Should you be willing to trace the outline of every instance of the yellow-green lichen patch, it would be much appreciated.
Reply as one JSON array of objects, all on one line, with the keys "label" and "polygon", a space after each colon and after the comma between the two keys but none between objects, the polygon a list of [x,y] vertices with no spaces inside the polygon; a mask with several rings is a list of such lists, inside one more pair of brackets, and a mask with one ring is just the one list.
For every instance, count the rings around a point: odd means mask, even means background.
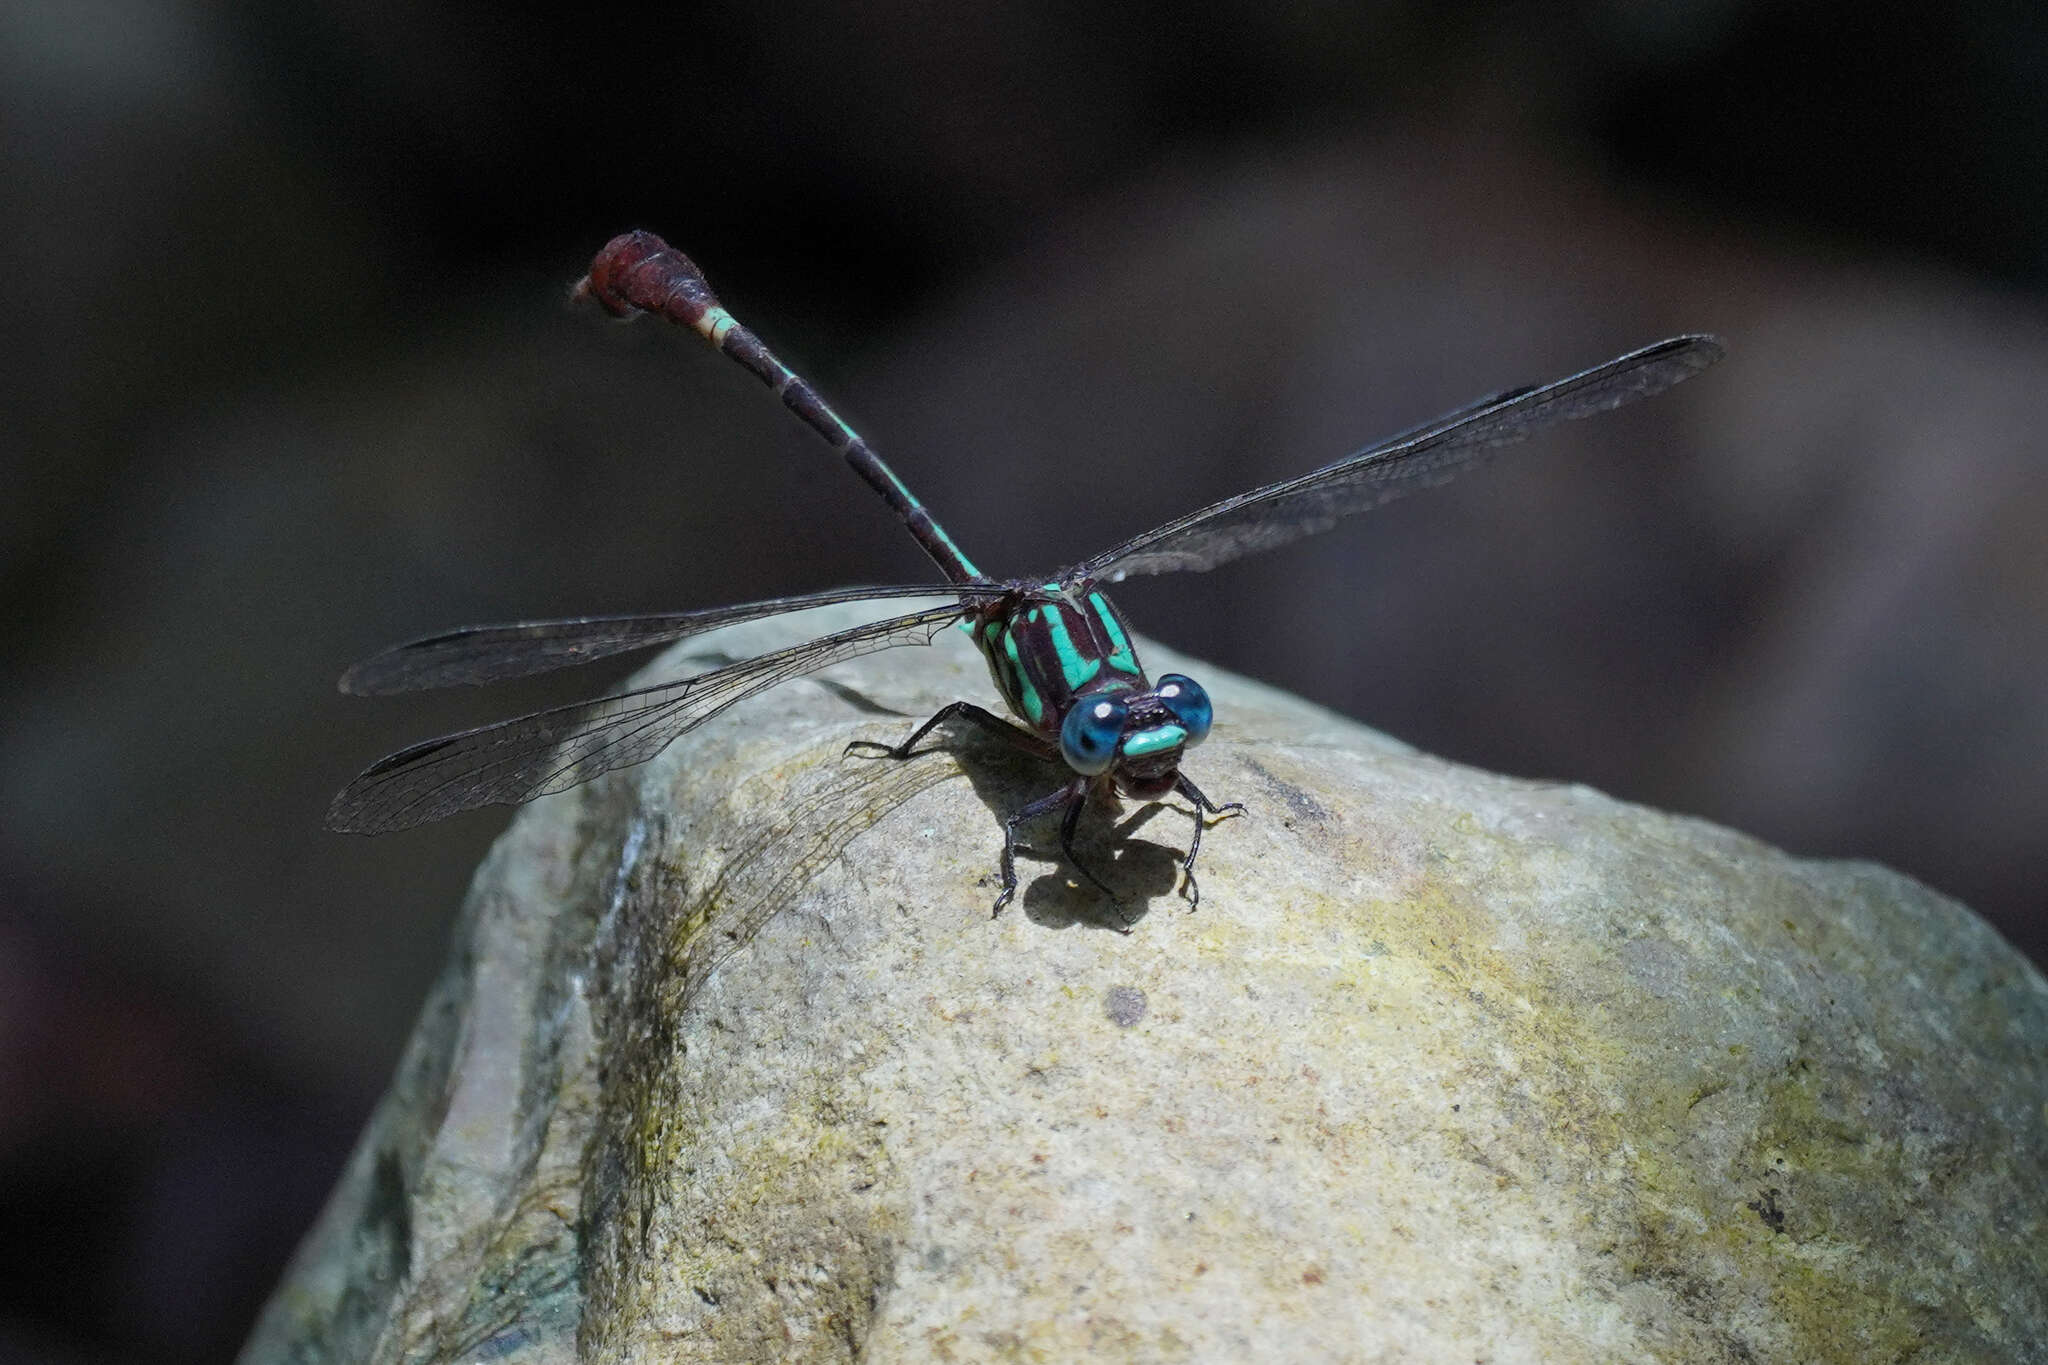
[{"label": "yellow-green lichen patch", "polygon": [[[1510,864],[1468,841],[1492,837],[1462,815],[1447,822],[1444,846],[1426,850],[1402,897],[1366,907],[1384,954],[1358,958],[1352,970],[1375,980],[1378,1011],[1406,1010],[1401,1033],[1441,1039],[1446,1095],[1460,1097],[1444,1121],[1446,1151],[1492,1175],[1500,1189],[1579,1191],[1572,1223],[1589,1275],[1623,1297],[1647,1286],[1668,1310],[1641,1321],[1646,1338],[1719,1354],[1781,1349],[1816,1361],[1899,1358],[1926,1339],[1930,1321],[1942,1319],[1933,1339],[1954,1341],[1994,1326],[1985,1308],[1969,1309],[1959,1267],[1936,1255],[1907,1272],[1887,1268],[1886,1227],[1915,1217],[1915,1186],[1939,1186],[1939,1120],[1892,1081],[1888,1136],[1860,1124],[1845,1092],[1814,1091],[1809,1073],[1794,1067],[1769,1074],[1754,1042],[1726,1040],[1766,1003],[1768,983],[1732,981],[1716,1000],[1677,1007],[1657,990],[1625,989],[1631,973],[1675,991],[1701,969],[1683,943],[1691,928],[1664,923],[1654,902],[1619,908],[1611,941],[1548,942],[1542,924],[1502,925],[1531,890],[1508,874]],[[2039,1247],[2005,1250],[2005,1281],[2020,1280]],[[1836,1085],[1887,1087],[1880,1075],[1842,1077],[1844,1057],[1829,1060]],[[1907,1163],[1900,1132],[1920,1132],[1925,1150]],[[1769,1057],[1775,1024],[1758,1030]],[[1817,1220],[1800,1239],[1800,1218]]]},{"label": "yellow-green lichen patch", "polygon": [[617,1342],[633,1341],[635,1324],[669,1320],[693,1342],[697,1359],[845,1360],[852,1344],[864,1338],[903,1239],[905,1222],[886,1150],[871,1118],[845,1109],[837,1077],[812,1076],[791,1088],[816,1100],[810,1108],[785,1109],[761,1125],[738,1125],[704,1116],[664,1170],[647,1173],[656,1197],[636,1259],[638,1272],[592,1303],[584,1339],[587,1349],[601,1354]]}]

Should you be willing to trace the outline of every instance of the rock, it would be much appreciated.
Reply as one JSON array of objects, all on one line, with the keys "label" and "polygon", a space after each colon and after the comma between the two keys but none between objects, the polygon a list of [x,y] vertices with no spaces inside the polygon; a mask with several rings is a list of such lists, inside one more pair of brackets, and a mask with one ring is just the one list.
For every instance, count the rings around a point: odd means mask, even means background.
[{"label": "rock", "polygon": [[[384,1103],[243,1355],[253,1361],[1116,1360],[1856,1361],[2021,1359],[2048,1334],[2048,982],[1962,906],[1878,866],[1802,861],[1715,826],[1620,803],[1583,787],[1496,777],[1437,760],[1287,696],[1147,649],[1154,672],[1181,666],[1209,686],[1220,723],[1187,768],[1212,796],[1250,807],[1207,831],[1198,912],[1171,892],[1192,821],[1175,807],[1084,821],[1081,846],[1132,907],[1132,934],[1056,860],[1022,861],[1018,902],[991,921],[1001,816],[1052,786],[1052,772],[968,731],[908,763],[841,755],[849,738],[895,739],[948,699],[990,699],[979,658],[950,630],[934,648],[875,655],[743,703],[645,765],[522,810],[476,876],[453,952]],[[831,611],[709,636],[656,666],[671,675],[847,623]]]}]

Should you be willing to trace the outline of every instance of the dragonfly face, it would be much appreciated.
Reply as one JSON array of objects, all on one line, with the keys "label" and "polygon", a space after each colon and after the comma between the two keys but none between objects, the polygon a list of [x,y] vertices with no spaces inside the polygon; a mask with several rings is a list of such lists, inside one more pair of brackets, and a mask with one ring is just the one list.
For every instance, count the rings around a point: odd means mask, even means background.
[{"label": "dragonfly face", "polygon": [[1174,790],[1179,780],[1179,763],[1185,750],[1201,743],[1209,731],[1214,712],[1205,691],[1186,675],[1164,674],[1157,685],[1136,692],[1119,689],[1090,692],[1077,697],[1061,723],[1059,748],[1068,766],[1086,777],[1107,774],[1118,793],[1136,800],[1156,800]]}]

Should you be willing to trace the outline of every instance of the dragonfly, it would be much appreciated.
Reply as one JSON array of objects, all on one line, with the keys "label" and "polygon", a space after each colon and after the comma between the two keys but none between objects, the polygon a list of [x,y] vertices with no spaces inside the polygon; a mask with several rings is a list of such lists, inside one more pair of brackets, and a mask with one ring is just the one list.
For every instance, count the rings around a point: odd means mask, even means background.
[{"label": "dragonfly", "polygon": [[1719,339],[1703,334],[1673,336],[1549,384],[1504,390],[1303,474],[1227,498],[1148,530],[1055,574],[998,580],[981,572],[870,445],[721,303],[695,263],[652,233],[633,230],[605,244],[573,292],[621,318],[652,314],[689,329],[765,383],[881,497],[948,582],[850,587],[678,613],[585,617],[466,627],[402,643],[351,666],[339,681],[343,693],[377,695],[522,677],[682,640],[719,627],[831,605],[943,596],[947,599],[683,678],[533,713],[410,746],[371,764],[337,795],[327,815],[331,829],[368,834],[399,830],[492,804],[521,804],[642,762],[738,702],[846,660],[893,647],[929,644],[954,625],[972,636],[1010,719],[966,700],[946,705],[895,746],[860,740],[848,745],[902,761],[937,727],[963,721],[1063,769],[1056,788],[1006,817],[994,915],[1014,898],[1022,827],[1059,813],[1059,848],[1069,864],[1123,911],[1115,894],[1074,852],[1075,831],[1089,801],[1186,799],[1195,819],[1179,880],[1190,909],[1200,902],[1194,871],[1206,823],[1244,808],[1211,800],[1182,770],[1183,757],[1211,734],[1215,709],[1201,684],[1178,672],[1147,678],[1127,622],[1103,589],[1130,577],[1209,569],[1328,530],[1342,519],[1450,478],[1496,450],[1546,428],[1652,396],[1706,369],[1724,355]]}]

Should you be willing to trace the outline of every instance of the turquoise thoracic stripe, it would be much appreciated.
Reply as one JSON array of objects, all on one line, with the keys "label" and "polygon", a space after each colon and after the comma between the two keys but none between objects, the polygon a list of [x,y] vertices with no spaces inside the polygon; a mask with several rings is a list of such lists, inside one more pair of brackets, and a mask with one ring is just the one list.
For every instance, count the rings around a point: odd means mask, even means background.
[{"label": "turquoise thoracic stripe", "polygon": [[1112,667],[1120,671],[1132,673],[1140,672],[1136,656],[1110,608],[1100,592],[1091,592],[1088,600],[1112,645],[1109,662]]},{"label": "turquoise thoracic stripe", "polygon": [[1007,674],[1014,683],[1027,720],[1036,726],[1043,722],[1045,714],[1044,702],[1022,666],[1014,633],[1006,629],[1003,633],[1003,646],[1008,665]]},{"label": "turquoise thoracic stripe", "polygon": [[1061,666],[1063,675],[1070,690],[1078,691],[1101,671],[1103,661],[1099,658],[1089,658],[1082,655],[1067,631],[1063,608],[1056,606],[1046,610],[1048,634],[1053,644]]}]

